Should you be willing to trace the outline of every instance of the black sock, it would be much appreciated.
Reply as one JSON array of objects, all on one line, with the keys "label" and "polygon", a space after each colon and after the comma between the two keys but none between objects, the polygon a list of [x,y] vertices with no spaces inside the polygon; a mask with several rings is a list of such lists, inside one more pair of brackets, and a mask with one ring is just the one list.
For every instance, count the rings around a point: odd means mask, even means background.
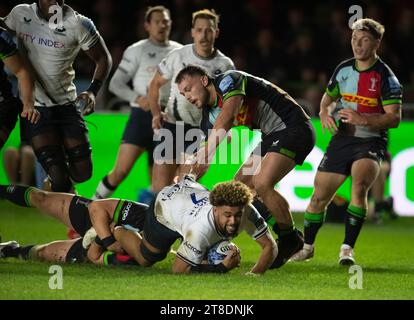
[{"label": "black sock", "polygon": [[325,216],[325,212],[317,213],[313,213],[305,212],[304,221],[304,240],[306,244],[312,244],[315,242],[316,236],[319,230],[323,224],[324,222]]},{"label": "black sock", "polygon": [[280,235],[280,229],[276,221],[267,207],[259,198],[255,197],[252,203],[259,213],[265,220],[267,223],[278,236]]},{"label": "black sock", "polygon": [[30,256],[30,251],[34,246],[35,245],[31,245],[27,246],[14,248],[10,246],[7,246],[2,249],[3,253],[6,258],[9,257],[19,258],[25,260],[29,260]]},{"label": "black sock", "polygon": [[354,248],[357,239],[363,224],[365,220],[367,210],[365,209],[356,207],[352,205],[348,205],[347,214],[345,224],[345,238],[343,243],[348,245]]},{"label": "black sock", "polygon": [[31,191],[35,189],[36,188],[26,186],[4,185],[0,185],[0,198],[4,198],[17,205],[25,207],[32,207],[30,203],[30,199],[29,195]]},{"label": "black sock", "polygon": [[108,179],[108,175],[106,175],[102,180],[102,182],[106,188],[107,188],[112,191],[115,191],[117,187],[118,186],[114,186],[110,184]]},{"label": "black sock", "polygon": [[375,212],[380,212],[388,209],[387,206],[387,205],[386,201],[377,201],[379,202],[375,202]]}]

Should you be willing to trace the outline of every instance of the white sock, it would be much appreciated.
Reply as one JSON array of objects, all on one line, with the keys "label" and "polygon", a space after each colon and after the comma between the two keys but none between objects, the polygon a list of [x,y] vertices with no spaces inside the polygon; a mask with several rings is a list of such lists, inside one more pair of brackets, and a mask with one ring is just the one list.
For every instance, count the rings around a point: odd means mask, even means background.
[{"label": "white sock", "polygon": [[113,194],[115,190],[110,189],[104,184],[103,180],[101,180],[98,185],[97,189],[93,197],[92,196],[92,200],[95,200],[107,198],[109,197]]}]

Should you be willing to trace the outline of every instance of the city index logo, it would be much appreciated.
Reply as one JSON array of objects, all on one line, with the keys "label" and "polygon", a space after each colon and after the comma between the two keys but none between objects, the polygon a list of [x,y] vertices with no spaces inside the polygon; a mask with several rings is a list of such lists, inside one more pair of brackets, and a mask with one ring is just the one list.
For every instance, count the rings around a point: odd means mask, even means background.
[{"label": "city index logo", "polygon": [[356,103],[363,106],[370,107],[376,107],[379,105],[378,100],[377,98],[372,98],[360,96],[358,95],[342,93],[342,98],[347,102],[351,102]]}]

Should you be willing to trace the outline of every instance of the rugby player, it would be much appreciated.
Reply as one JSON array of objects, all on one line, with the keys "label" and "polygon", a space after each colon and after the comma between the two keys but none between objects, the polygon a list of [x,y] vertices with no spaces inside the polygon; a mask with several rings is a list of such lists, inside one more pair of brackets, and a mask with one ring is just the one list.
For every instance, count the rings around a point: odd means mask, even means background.
[{"label": "rugby player", "polygon": [[[116,241],[113,235],[113,230],[118,226],[123,226],[136,232],[140,232],[143,228],[148,208],[148,205],[127,200],[117,199],[106,199],[94,201],[71,194],[51,192],[44,191],[33,187],[9,185],[0,185],[0,197],[8,200],[17,205],[24,207],[32,207],[36,208],[41,212],[47,215],[55,218],[71,229],[75,230],[82,238],[91,227],[95,229],[97,237],[96,243],[102,247],[113,252],[119,253],[123,253],[120,243]],[[62,250],[64,251],[73,245],[80,246],[74,242],[64,242]]]},{"label": "rugby player", "polygon": [[[19,113],[21,113],[21,117],[25,118],[31,123],[36,123],[39,119],[39,113],[34,107],[34,97],[33,93],[34,87],[34,82],[27,67],[24,63],[19,54],[10,34],[5,29],[0,27],[0,150],[1,150],[15,126]],[[4,70],[5,65],[18,79],[22,102],[13,95],[11,83],[7,80],[7,75]]]},{"label": "rugby player", "polygon": [[[93,112],[95,107],[95,99],[111,68],[112,61],[110,55],[102,38],[97,31],[92,21],[75,11],[61,0],[39,0],[32,4],[20,4],[14,7],[11,12],[1,21],[7,28],[15,33],[22,45],[20,52],[30,62],[35,79],[35,106],[42,116],[37,124],[31,124],[23,119],[23,133],[27,141],[31,141],[34,150],[38,160],[49,176],[52,191],[67,192],[72,189],[74,183],[83,182],[91,178],[92,170],[91,149],[88,136],[88,131],[80,111],[77,107],[77,102],[84,102],[83,116]],[[92,81],[88,89],[77,96],[74,83],[75,73],[72,65],[81,48],[95,63],[95,69]]]},{"label": "rugby player", "polygon": [[262,250],[257,262],[252,268],[249,274],[263,274],[273,262],[277,255],[277,246],[264,220],[251,204],[253,196],[249,188],[241,182],[231,181],[216,185],[211,192],[195,181],[194,177],[187,175],[179,182],[163,189],[157,196],[147,215],[144,226],[142,239],[135,233],[124,228],[116,228],[114,232],[115,237],[121,244],[122,248],[141,265],[149,267],[166,257],[173,243],[178,239],[182,239],[172,266],[173,273],[211,272],[216,273],[224,273],[236,267],[240,261],[240,254],[236,248],[232,248],[232,253],[227,256],[222,263],[217,265],[203,264],[203,260],[211,246],[221,240],[231,240],[244,230],[258,243]]},{"label": "rugby player", "polygon": [[160,88],[172,81],[184,65],[193,64],[201,65],[207,69],[210,74],[218,74],[234,68],[233,61],[215,48],[215,41],[219,35],[219,16],[212,10],[205,9],[193,13],[192,18],[192,26],[191,33],[194,43],[184,46],[169,53],[167,57],[159,64],[158,69],[150,83],[149,89],[148,100],[152,114],[152,124],[155,134],[162,128],[170,131],[173,139],[173,146],[166,141],[159,143],[155,150],[165,147],[165,157],[167,161],[159,161],[155,160],[153,171],[153,183],[152,187],[154,192],[158,192],[164,187],[172,183],[178,169],[180,157],[179,154],[184,153],[188,146],[195,142],[200,137],[195,137],[190,141],[177,141],[176,136],[177,132],[182,132],[184,137],[189,130],[200,127],[201,112],[195,108],[179,94],[177,87],[174,83],[171,86],[171,91],[164,116],[159,102],[160,94]]},{"label": "rugby player", "polygon": [[265,80],[240,71],[229,71],[211,78],[204,69],[198,66],[187,66],[180,71],[175,80],[181,94],[197,108],[203,111],[202,127],[206,130],[210,129],[208,136],[207,145],[197,152],[196,159],[193,169],[196,175],[206,171],[219,144],[225,137],[228,131],[235,125],[244,125],[251,129],[259,129],[262,133],[262,141],[238,171],[235,178],[245,183],[254,190],[264,203],[278,224],[279,230],[278,256],[271,267],[279,268],[295,253],[303,248],[303,239],[300,232],[294,225],[288,202],[274,187],[279,182],[297,165],[302,165],[305,159],[314,147],[315,141],[315,133],[309,117],[301,106],[283,90],[275,85]]},{"label": "rugby player", "polygon": [[339,253],[339,264],[344,265],[350,265],[355,263],[353,250],[367,213],[367,198],[368,192],[380,172],[380,164],[386,154],[387,136],[387,129],[398,127],[401,118],[402,88],[398,80],[392,71],[380,58],[377,54],[384,32],[384,26],[378,22],[371,19],[359,19],[352,26],[352,37],[351,44],[354,57],[339,64],[330,80],[320,105],[320,116],[322,128],[334,134],[330,142],[326,152],[318,168],[314,183],[314,192],[305,214],[305,244],[303,250],[292,257],[292,261],[302,261],[312,258],[314,254],[314,244],[317,233],[323,223],[326,209],[338,189],[349,175],[352,179],[351,198],[345,221],[345,237]]},{"label": "rugby player", "polygon": [[[113,169],[100,181],[93,199],[100,199],[110,197],[122,181],[127,177],[135,162],[146,149],[150,166],[150,176],[152,170],[154,145],[151,114],[148,101],[148,85],[162,59],[173,49],[183,47],[179,43],[168,40],[171,29],[170,11],[162,6],[150,7],[146,10],[144,27],[150,37],[133,44],[125,50],[122,60],[110,82],[108,89],[121,98],[128,100],[131,106],[131,111],[121,142],[116,162]],[[161,105],[165,106],[168,100],[170,87],[169,83],[161,88],[159,97]],[[133,88],[128,85],[131,80]]]}]

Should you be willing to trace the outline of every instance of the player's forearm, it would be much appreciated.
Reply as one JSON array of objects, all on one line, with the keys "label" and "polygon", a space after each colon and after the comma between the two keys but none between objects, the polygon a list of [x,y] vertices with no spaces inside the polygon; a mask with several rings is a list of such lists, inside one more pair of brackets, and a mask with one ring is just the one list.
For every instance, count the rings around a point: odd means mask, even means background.
[{"label": "player's forearm", "polygon": [[259,258],[257,262],[252,269],[251,272],[257,274],[261,274],[265,272],[268,269],[275,259],[277,255],[277,247],[275,248],[269,245],[263,249]]},{"label": "player's forearm", "polygon": [[88,207],[91,220],[93,226],[98,236],[101,240],[106,238],[112,235],[112,233],[110,227],[110,219],[108,214],[104,208],[100,207],[98,203],[92,202]]},{"label": "player's forearm", "polygon": [[122,71],[117,70],[111,80],[109,84],[109,91],[111,92],[120,98],[124,100],[126,100],[131,103],[134,103],[136,98],[137,98],[138,94],[127,85],[128,81],[130,80],[128,76],[122,74]]},{"label": "player's forearm", "polygon": [[141,242],[141,238],[139,234],[121,227],[116,227],[114,231],[114,235],[116,239],[121,245],[121,246],[128,255],[132,257],[133,257],[138,263],[140,258],[139,255],[138,249],[139,247]]},{"label": "player's forearm", "polygon": [[389,113],[385,113],[385,114],[369,116],[370,115],[363,115],[361,116],[365,119],[363,124],[364,126],[368,126],[377,129],[384,129],[397,128],[399,125],[401,117],[399,114]]},{"label": "player's forearm", "polygon": [[24,107],[24,108],[28,108],[33,107],[34,103],[34,83],[33,79],[30,74],[26,69],[22,68],[20,68],[18,72],[15,74],[18,80],[20,91],[21,97]]},{"label": "player's forearm", "polygon": [[103,83],[107,78],[109,74],[112,67],[112,59],[110,54],[102,38],[101,37],[97,44],[87,51],[88,56],[95,62],[95,69],[93,77],[93,80],[97,80]]},{"label": "player's forearm", "polygon": [[158,102],[159,100],[159,89],[161,88],[160,84],[154,81],[151,81],[148,92],[148,100],[151,112],[153,117],[158,116],[160,116],[161,112],[161,107]]},{"label": "player's forearm", "polygon": [[322,98],[320,104],[320,110],[319,114],[330,114],[331,110],[331,106],[335,101],[334,99],[325,93]]}]

